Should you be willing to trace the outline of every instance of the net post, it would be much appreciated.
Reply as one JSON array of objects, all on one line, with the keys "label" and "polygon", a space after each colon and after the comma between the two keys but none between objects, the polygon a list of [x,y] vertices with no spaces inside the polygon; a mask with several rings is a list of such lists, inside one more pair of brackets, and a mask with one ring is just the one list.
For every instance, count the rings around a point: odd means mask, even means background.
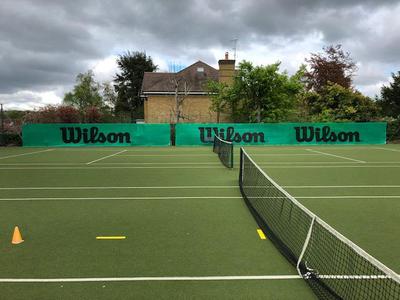
[{"label": "net post", "polygon": [[299,275],[303,277],[303,276],[300,269],[300,264],[302,259],[304,255],[310,240],[314,223],[316,216],[313,216],[306,238],[305,242],[304,243],[303,247],[298,259],[296,267],[297,271],[299,274]]},{"label": "net post", "polygon": [[242,185],[243,181],[243,166],[244,168],[243,163],[243,149],[244,148],[240,147],[240,159],[239,176],[239,182],[240,186]]},{"label": "net post", "polygon": [[214,135],[213,146],[213,151],[215,154],[216,142],[216,135]]},{"label": "net post", "polygon": [[233,168],[234,152],[233,142],[231,145],[231,152],[232,154],[230,158],[230,168]]}]

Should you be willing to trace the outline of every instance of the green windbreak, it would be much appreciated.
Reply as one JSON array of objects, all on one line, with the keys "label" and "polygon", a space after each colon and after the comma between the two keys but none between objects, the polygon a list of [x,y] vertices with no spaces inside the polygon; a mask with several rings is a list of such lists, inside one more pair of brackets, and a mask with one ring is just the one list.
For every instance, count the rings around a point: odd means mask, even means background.
[{"label": "green windbreak", "polygon": [[207,145],[213,142],[214,135],[217,135],[223,139],[242,145],[310,145],[337,144],[386,144],[386,122],[366,122],[364,123],[273,123],[251,124],[216,123],[200,124],[192,124],[184,123],[176,125],[176,145]]},{"label": "green windbreak", "polygon": [[23,146],[61,146],[70,147],[93,146],[166,146],[170,144],[170,124],[117,124],[113,123],[107,124],[27,124],[23,126]]}]

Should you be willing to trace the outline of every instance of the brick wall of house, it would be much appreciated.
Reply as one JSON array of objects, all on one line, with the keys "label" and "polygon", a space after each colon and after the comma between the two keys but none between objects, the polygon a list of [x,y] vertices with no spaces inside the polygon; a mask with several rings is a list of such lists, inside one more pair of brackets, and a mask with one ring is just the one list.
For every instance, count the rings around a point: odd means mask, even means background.
[{"label": "brick wall of house", "polygon": [[[175,104],[173,95],[150,95],[145,102],[145,123],[174,123],[174,112]],[[184,101],[182,108],[183,114],[185,118],[180,120],[180,122],[200,123],[211,122],[216,122],[217,118],[216,112],[210,112],[210,100],[208,96],[202,95],[189,95]],[[230,122],[229,114],[221,114],[220,118],[220,122]]]}]

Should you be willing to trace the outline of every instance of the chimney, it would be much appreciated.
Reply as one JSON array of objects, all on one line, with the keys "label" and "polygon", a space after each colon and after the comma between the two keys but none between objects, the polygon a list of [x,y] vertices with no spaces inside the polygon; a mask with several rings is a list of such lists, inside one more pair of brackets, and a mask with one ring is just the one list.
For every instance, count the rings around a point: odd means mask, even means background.
[{"label": "chimney", "polygon": [[234,74],[235,72],[235,60],[233,60],[229,59],[229,53],[225,51],[225,59],[222,59],[218,61],[219,67],[219,82],[230,84],[232,83]]}]

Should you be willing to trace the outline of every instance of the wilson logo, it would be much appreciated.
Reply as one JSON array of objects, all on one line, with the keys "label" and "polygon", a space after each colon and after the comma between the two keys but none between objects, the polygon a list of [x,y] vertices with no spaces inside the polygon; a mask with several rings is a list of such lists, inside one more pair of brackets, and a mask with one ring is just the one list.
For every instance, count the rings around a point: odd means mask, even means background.
[{"label": "wilson logo", "polygon": [[112,132],[108,133],[104,133],[99,131],[98,127],[93,126],[88,129],[86,128],[83,129],[79,127],[60,127],[63,142],[67,144],[71,143],[76,144],[80,143],[89,144],[94,144],[98,143],[100,144],[109,143],[114,144],[127,143],[131,143],[131,138],[129,132],[124,132],[116,133]]},{"label": "wilson logo", "polygon": [[296,140],[299,142],[334,142],[338,141],[343,142],[360,142],[360,134],[358,131],[348,132],[343,131],[337,132],[331,131],[331,128],[328,126],[323,126],[322,128],[310,126],[303,126],[299,127],[294,127],[296,132]]},{"label": "wilson logo", "polygon": [[226,128],[210,127],[198,127],[200,134],[200,139],[202,143],[209,143],[213,142],[215,134],[216,135],[223,139],[227,141],[238,143],[242,142],[247,143],[265,143],[265,138],[263,132],[247,132],[241,133],[235,132],[235,128],[230,126]]}]

